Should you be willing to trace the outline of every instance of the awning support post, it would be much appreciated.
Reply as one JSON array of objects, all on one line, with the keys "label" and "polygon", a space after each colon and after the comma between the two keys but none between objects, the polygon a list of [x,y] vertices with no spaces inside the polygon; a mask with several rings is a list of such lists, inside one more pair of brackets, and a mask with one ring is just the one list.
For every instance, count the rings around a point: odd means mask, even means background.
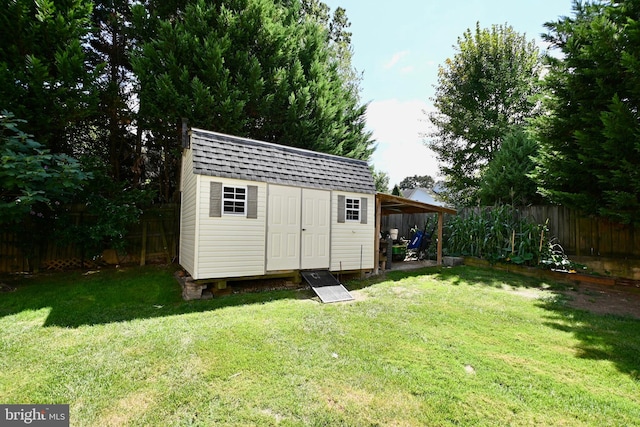
[{"label": "awning support post", "polygon": [[380,246],[381,224],[381,212],[382,214],[381,205],[381,201],[379,197],[375,197],[375,203],[376,207],[375,220],[376,220],[374,242],[374,274],[379,274],[380,252]]},{"label": "awning support post", "polygon": [[438,212],[438,229],[437,252],[437,265],[442,265],[442,257],[443,237],[443,223],[444,213],[442,212]]}]

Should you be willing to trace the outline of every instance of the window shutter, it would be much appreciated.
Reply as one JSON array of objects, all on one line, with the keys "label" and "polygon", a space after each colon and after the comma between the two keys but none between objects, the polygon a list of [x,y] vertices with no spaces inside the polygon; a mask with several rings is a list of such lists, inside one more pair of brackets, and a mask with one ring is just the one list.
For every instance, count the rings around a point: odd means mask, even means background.
[{"label": "window shutter", "polygon": [[222,182],[210,182],[210,202],[209,217],[221,217],[222,211]]},{"label": "window shutter", "polygon": [[247,188],[247,218],[252,219],[257,219],[258,192],[258,187],[250,184]]},{"label": "window shutter", "polygon": [[361,200],[360,211],[361,219],[360,223],[363,224],[367,224],[368,208],[367,201],[369,200],[365,197],[364,196]]},{"label": "window shutter", "polygon": [[340,223],[345,223],[345,196],[341,195],[338,195],[338,209],[337,222]]}]

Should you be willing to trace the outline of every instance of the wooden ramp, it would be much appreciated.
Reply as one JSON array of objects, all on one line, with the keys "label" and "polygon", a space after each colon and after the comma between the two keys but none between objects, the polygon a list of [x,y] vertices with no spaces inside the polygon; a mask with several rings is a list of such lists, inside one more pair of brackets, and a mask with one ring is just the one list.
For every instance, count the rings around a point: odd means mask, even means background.
[{"label": "wooden ramp", "polygon": [[311,270],[309,271],[302,271],[301,274],[303,278],[311,287],[323,303],[327,303],[352,300],[354,299],[342,284],[338,282],[336,278],[327,270]]}]

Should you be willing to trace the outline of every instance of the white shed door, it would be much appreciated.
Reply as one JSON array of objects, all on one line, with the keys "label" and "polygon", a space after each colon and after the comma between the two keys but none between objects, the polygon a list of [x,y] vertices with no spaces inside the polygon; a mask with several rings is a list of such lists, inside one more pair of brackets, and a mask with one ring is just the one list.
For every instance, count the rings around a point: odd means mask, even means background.
[{"label": "white shed door", "polygon": [[302,200],[302,238],[301,269],[328,269],[330,265],[329,249],[330,239],[330,191],[304,189]]},{"label": "white shed door", "polygon": [[283,186],[269,185],[267,221],[268,228],[267,237],[267,271],[300,269],[300,251],[301,189]]}]

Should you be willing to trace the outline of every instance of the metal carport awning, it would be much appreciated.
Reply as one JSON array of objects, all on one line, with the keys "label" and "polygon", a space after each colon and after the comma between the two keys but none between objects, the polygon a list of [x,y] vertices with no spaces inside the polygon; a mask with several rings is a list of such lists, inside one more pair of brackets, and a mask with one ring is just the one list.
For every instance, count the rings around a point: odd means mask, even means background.
[{"label": "metal carport awning", "polygon": [[381,217],[384,215],[398,214],[429,213],[438,213],[437,263],[438,265],[442,265],[442,245],[444,214],[457,214],[457,210],[445,207],[433,205],[401,197],[383,193],[376,193],[376,210],[375,251],[375,273],[378,273],[379,265],[379,251],[381,227]]}]

